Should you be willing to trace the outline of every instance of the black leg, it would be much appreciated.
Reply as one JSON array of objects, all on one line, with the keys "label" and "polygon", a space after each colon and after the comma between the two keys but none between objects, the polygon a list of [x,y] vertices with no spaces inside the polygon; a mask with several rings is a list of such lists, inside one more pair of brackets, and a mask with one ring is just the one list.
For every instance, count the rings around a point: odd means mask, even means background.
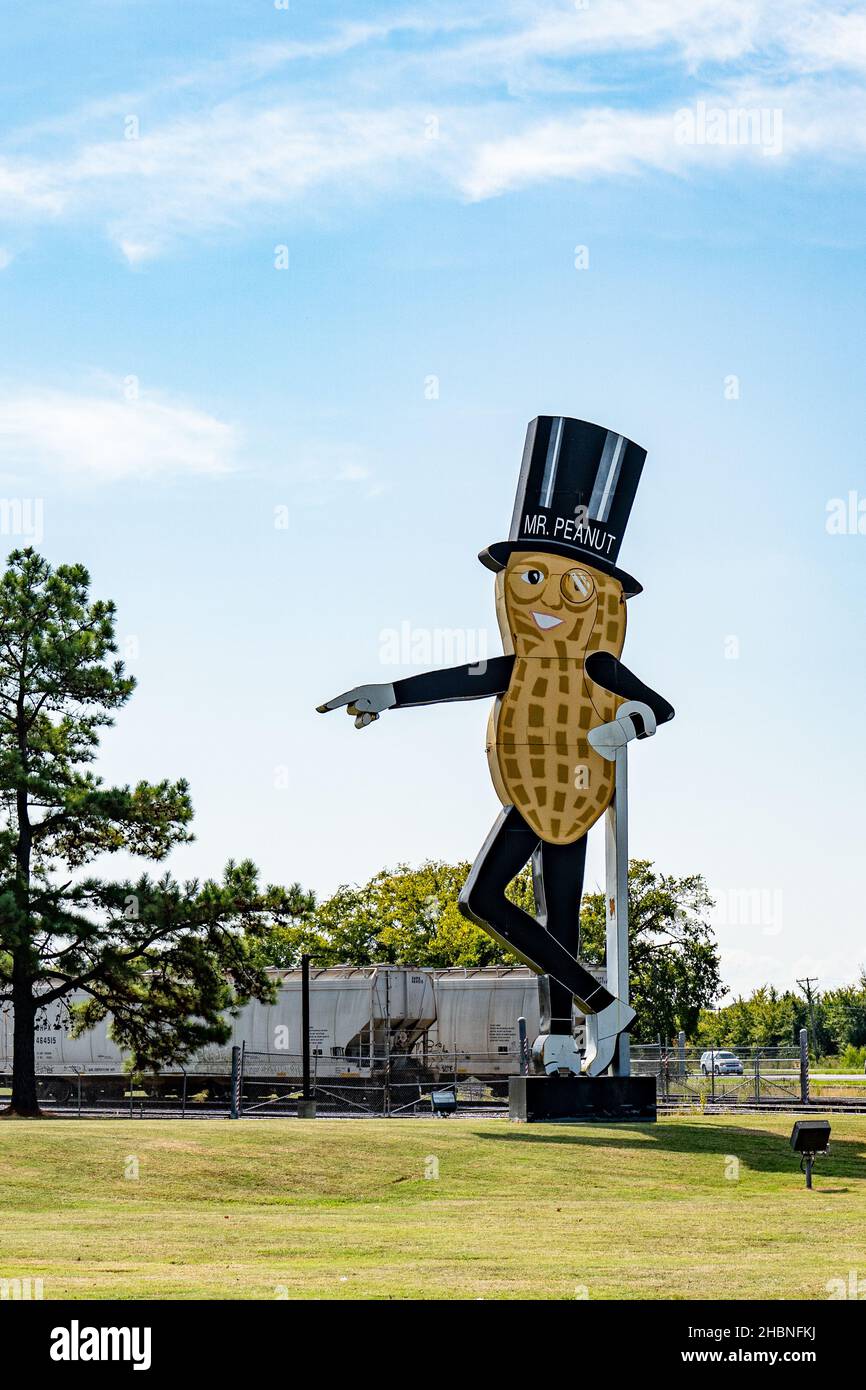
[{"label": "black leg", "polygon": [[[533,855],[533,880],[540,921],[559,944],[572,956],[578,957],[580,931],[579,922],[587,844],[585,836],[570,845],[557,845],[541,842]],[[552,978],[549,989],[550,1016],[543,1031],[566,1034],[572,1031],[572,995],[556,980]],[[594,1011],[599,1010],[611,1002],[612,996],[595,982],[595,990],[601,990],[592,1001]]]},{"label": "black leg", "polygon": [[[574,868],[579,861],[576,903],[579,908],[584,858],[575,859],[572,846],[562,848],[571,851],[571,888],[565,871],[570,860],[565,856],[553,871],[553,882],[542,894],[539,910],[547,913],[556,930],[549,931],[538,921],[506,898],[505,889],[532,855],[540,841],[514,807],[508,807],[500,814],[475,862],[459,899],[460,912],[514,952],[530,967],[552,977],[551,985],[559,985],[558,999],[574,996],[584,1012],[596,1012],[611,1002],[611,996],[575,958],[574,954],[560,941],[558,933],[567,934],[565,905],[574,902]],[[547,875],[547,849],[558,848],[544,845],[542,855],[542,875]],[[576,943],[576,920],[575,916],[574,947]],[[570,1001],[568,1011],[570,1032]]]}]

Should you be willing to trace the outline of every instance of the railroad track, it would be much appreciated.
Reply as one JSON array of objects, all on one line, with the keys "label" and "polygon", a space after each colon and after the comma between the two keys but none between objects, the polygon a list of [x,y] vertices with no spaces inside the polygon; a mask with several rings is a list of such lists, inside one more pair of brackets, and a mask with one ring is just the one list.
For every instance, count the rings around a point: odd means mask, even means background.
[{"label": "railroad track", "polygon": [[[866,1114],[866,1102],[816,1101],[807,1104],[797,1101],[750,1102],[707,1104],[702,1108],[696,1102],[660,1100],[658,1104],[659,1117],[694,1114],[716,1117],[731,1114],[781,1114],[812,1115],[833,1113],[844,1114]],[[129,1104],[102,1103],[85,1105],[47,1106],[46,1111],[59,1118],[105,1119],[201,1120],[229,1118],[226,1103],[214,1102],[197,1103],[183,1111],[181,1105],[135,1105],[131,1113]],[[507,1102],[496,1102],[459,1104],[457,1114],[463,1118],[505,1118],[508,1113]],[[296,1118],[296,1101],[248,1110],[242,1113],[241,1119],[275,1118],[286,1119]],[[318,1117],[322,1119],[345,1119],[388,1118],[383,1112],[319,1107]],[[430,1119],[430,1109],[422,1107],[417,1112],[395,1111],[389,1118]]]},{"label": "railroad track", "polygon": [[[180,1119],[197,1120],[230,1118],[227,1102],[198,1102],[183,1109],[180,1101],[174,1104],[137,1102],[130,1108],[129,1103],[103,1101],[90,1103],[58,1105],[46,1102],[42,1105],[46,1112],[59,1118],[164,1119]],[[417,1111],[413,1113],[395,1106],[389,1116],[381,1111],[327,1105],[319,1102],[318,1117],[323,1119],[356,1118],[429,1118],[432,1113],[429,1103],[422,1102]],[[242,1112],[240,1119],[275,1118],[295,1118],[297,1114],[297,1100],[263,1106],[254,1103]],[[467,1102],[458,1104],[458,1114],[465,1118],[507,1115],[508,1107],[507,1100],[487,1102]]]}]

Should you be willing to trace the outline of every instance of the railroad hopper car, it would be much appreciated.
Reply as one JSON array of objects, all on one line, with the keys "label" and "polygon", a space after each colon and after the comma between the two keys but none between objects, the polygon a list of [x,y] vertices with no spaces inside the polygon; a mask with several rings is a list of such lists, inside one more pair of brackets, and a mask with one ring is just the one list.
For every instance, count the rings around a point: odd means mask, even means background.
[{"label": "railroad hopper car", "polygon": [[[518,1018],[525,1017],[530,1042],[539,1030],[538,976],[525,967],[454,968],[445,970],[378,965],[363,967],[339,966],[310,971],[310,1035],[312,1072],[318,1081],[376,1078],[386,1072],[394,1080],[438,1080],[444,1077],[475,1077],[484,1082],[504,1079],[518,1071]],[[273,971],[278,995],[273,1005],[252,1001],[230,1019],[231,1036],[226,1043],[208,1046],[191,1057],[184,1067],[167,1067],[148,1082],[148,1090],[175,1094],[185,1070],[188,1088],[207,1078],[212,1095],[223,1093],[230,1071],[232,1046],[243,1047],[246,1078],[301,1078],[301,971]],[[128,1060],[111,1038],[109,1018],[76,1038],[71,1036],[69,1011],[61,1000],[38,1012],[36,1028],[36,1067],[43,1097],[61,1101],[81,1087],[85,1094],[111,1096],[128,1087]],[[0,1077],[9,1077],[12,1067],[13,1014],[10,1003],[0,1005]],[[583,1019],[575,1014],[575,1032],[580,1040]]]}]

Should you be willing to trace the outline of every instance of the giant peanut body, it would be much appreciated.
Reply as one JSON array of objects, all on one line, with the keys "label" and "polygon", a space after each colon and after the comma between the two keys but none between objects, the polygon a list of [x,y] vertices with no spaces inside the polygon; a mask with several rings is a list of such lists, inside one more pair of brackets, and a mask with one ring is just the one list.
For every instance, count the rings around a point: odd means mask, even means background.
[{"label": "giant peanut body", "polygon": [[506,568],[497,575],[497,614],[505,650],[516,656],[509,688],[495,703],[488,727],[487,754],[494,785],[503,805],[514,805],[543,841],[567,845],[583,836],[609,806],[615,787],[614,763],[601,757],[588,743],[588,730],[613,719],[621,700],[594,683],[585,672],[586,657],[602,650],[619,658],[625,641],[626,603],[620,583],[611,576],[562,556],[521,550],[511,554]]}]

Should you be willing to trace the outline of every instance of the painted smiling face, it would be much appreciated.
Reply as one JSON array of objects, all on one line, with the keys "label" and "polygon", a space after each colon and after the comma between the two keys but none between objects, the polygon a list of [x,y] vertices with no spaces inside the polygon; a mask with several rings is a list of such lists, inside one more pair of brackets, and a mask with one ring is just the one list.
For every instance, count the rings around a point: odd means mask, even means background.
[{"label": "painted smiling face", "polygon": [[501,575],[501,600],[497,603],[504,640],[507,634],[510,649],[520,656],[581,657],[583,653],[604,648],[619,655],[625,635],[625,600],[619,582],[597,570],[561,555],[531,552],[515,552]]}]

